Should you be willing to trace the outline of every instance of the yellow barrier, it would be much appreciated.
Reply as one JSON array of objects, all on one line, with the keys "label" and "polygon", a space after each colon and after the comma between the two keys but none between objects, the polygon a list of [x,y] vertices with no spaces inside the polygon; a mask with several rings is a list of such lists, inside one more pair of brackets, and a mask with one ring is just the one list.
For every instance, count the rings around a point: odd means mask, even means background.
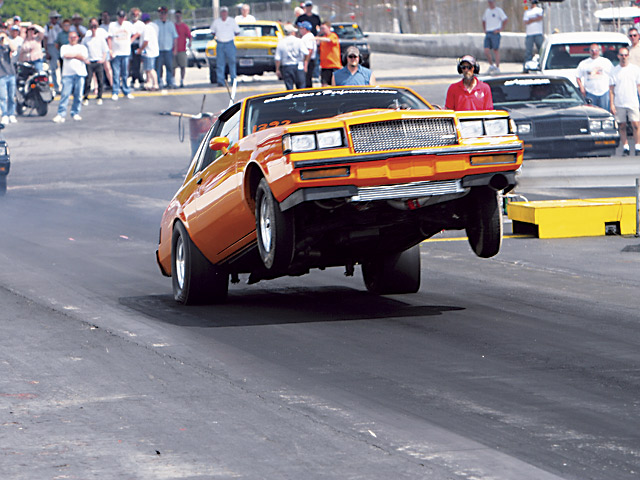
[{"label": "yellow barrier", "polygon": [[593,236],[599,236],[611,233],[630,235],[635,233],[636,213],[636,201],[635,197],[607,198],[521,202],[512,202],[507,204],[507,214],[513,223],[513,233],[534,235],[540,238],[559,238]]}]

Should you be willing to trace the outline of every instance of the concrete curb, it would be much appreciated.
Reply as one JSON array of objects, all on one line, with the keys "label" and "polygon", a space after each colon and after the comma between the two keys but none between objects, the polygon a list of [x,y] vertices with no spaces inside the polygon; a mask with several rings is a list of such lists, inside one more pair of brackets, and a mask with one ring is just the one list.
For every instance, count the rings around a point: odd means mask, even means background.
[{"label": "concrete curb", "polygon": [[[484,34],[480,33],[434,35],[430,34],[403,34],[375,33],[368,33],[368,42],[373,52],[401,54],[434,57],[442,57],[457,58],[465,54],[470,54],[479,59],[484,59]],[[524,59],[525,45],[525,34],[505,32],[501,36],[501,43],[500,50],[501,62],[513,62],[522,63]]]}]

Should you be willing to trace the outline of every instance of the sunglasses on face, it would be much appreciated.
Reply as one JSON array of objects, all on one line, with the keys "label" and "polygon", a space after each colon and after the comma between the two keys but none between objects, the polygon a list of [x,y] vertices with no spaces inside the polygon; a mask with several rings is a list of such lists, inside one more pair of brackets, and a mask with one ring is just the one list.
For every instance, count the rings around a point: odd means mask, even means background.
[{"label": "sunglasses on face", "polygon": [[359,56],[358,55],[350,54],[352,55],[348,55],[348,58],[352,59],[359,58]]},{"label": "sunglasses on face", "polygon": [[638,34],[629,34],[628,36],[632,38],[634,37],[638,37]]},{"label": "sunglasses on face", "polygon": [[619,57],[627,57],[630,55],[628,54],[618,54]]},{"label": "sunglasses on face", "polygon": [[461,70],[472,70],[473,68],[473,66],[469,65],[462,65],[460,66]]}]

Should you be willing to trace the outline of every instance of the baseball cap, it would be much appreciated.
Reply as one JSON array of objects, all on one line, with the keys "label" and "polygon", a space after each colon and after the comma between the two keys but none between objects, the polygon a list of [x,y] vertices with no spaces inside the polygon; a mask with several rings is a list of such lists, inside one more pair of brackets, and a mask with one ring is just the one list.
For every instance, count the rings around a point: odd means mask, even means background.
[{"label": "baseball cap", "polygon": [[158,8],[158,12],[164,13],[168,12],[168,10],[166,6],[161,6]]},{"label": "baseball cap", "polygon": [[20,31],[20,26],[14,24],[13,26],[12,24],[11,30],[15,30]]},{"label": "baseball cap", "polygon": [[124,10],[120,10],[117,12],[117,16],[123,18],[121,17],[126,17],[126,12]]},{"label": "baseball cap", "polygon": [[283,28],[284,28],[285,33],[289,34],[292,33],[297,32],[297,30],[294,25],[290,24],[285,24]]},{"label": "baseball cap", "polygon": [[62,16],[55,10],[51,10],[49,14],[49,18],[59,18]]},{"label": "baseball cap", "polygon": [[13,20],[19,22],[21,22],[21,17],[17,15],[13,17]]},{"label": "baseball cap", "polygon": [[311,0],[307,0],[304,4],[305,7],[313,6],[313,2]]},{"label": "baseball cap", "polygon": [[312,26],[310,22],[306,21],[302,21],[297,23],[297,26],[301,28],[305,28],[305,29],[310,31],[312,30]]},{"label": "baseball cap", "polygon": [[141,16],[141,21],[145,22],[150,20],[151,18],[149,13],[143,13]]},{"label": "baseball cap", "polygon": [[468,63],[473,66],[475,66],[477,63],[475,57],[474,57],[471,55],[466,55],[462,57],[461,57],[458,62],[460,64],[464,62]]},{"label": "baseball cap", "polygon": [[354,46],[349,46],[351,47],[348,47],[345,53],[345,55],[355,54],[359,56],[360,56],[360,52],[358,48]]}]

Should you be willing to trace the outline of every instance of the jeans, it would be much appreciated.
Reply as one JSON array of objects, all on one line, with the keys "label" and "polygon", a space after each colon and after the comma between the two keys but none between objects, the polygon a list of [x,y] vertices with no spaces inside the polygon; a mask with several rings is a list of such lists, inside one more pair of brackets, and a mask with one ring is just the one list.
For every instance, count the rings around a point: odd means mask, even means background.
[{"label": "jeans", "polygon": [[3,116],[10,116],[16,114],[16,103],[15,99],[16,93],[16,75],[7,75],[0,77],[0,108]]},{"label": "jeans", "polygon": [[103,91],[103,83],[104,67],[103,63],[96,62],[92,62],[86,65],[88,74],[87,75],[84,88],[84,99],[87,99],[91,89],[91,81],[94,74],[95,73],[98,89],[96,98],[101,99]]},{"label": "jeans", "polygon": [[305,74],[305,88],[312,88],[313,86],[313,76],[316,63],[314,57],[309,60],[307,72]]},{"label": "jeans", "polygon": [[592,100],[592,105],[600,107],[608,111],[610,110],[610,96],[608,92],[600,96],[598,96],[588,92],[585,92],[585,97]]},{"label": "jeans", "polygon": [[304,88],[305,81],[304,76],[304,71],[298,69],[298,64],[294,65],[284,65],[280,68],[285,86],[286,90],[293,90],[295,86],[296,89]]},{"label": "jeans", "polygon": [[236,47],[233,41],[228,42],[217,42],[216,63],[217,82],[219,86],[224,86],[225,82],[225,68],[228,64],[231,84],[236,77]]},{"label": "jeans", "polygon": [[82,96],[85,80],[85,76],[75,75],[62,76],[62,91],[57,113],[64,118],[66,114],[68,104],[70,95],[73,93],[74,100],[71,109],[71,114],[72,116],[80,113]]},{"label": "jeans", "polygon": [[537,35],[527,35],[525,39],[525,57],[524,61],[525,63],[533,58],[533,49],[534,43],[536,46],[539,53],[544,37],[541,33]]},{"label": "jeans", "polygon": [[171,88],[174,86],[173,73],[173,50],[160,50],[159,55],[156,61],[156,70],[159,84],[162,84],[162,68],[164,64],[165,70],[165,85]]},{"label": "jeans", "polygon": [[130,93],[130,89],[128,85],[128,79],[129,55],[115,56],[111,61],[113,72],[113,94],[118,96],[121,85],[124,95],[128,95]]},{"label": "jeans", "polygon": [[60,57],[59,50],[55,46],[55,44],[47,44],[47,52],[51,58],[48,60],[49,70],[51,72],[53,85],[55,90],[59,92],[60,88],[57,75],[57,71]]},{"label": "jeans", "polygon": [[38,72],[44,71],[43,70],[44,64],[44,60],[40,59],[38,60],[34,60],[30,62]]}]

